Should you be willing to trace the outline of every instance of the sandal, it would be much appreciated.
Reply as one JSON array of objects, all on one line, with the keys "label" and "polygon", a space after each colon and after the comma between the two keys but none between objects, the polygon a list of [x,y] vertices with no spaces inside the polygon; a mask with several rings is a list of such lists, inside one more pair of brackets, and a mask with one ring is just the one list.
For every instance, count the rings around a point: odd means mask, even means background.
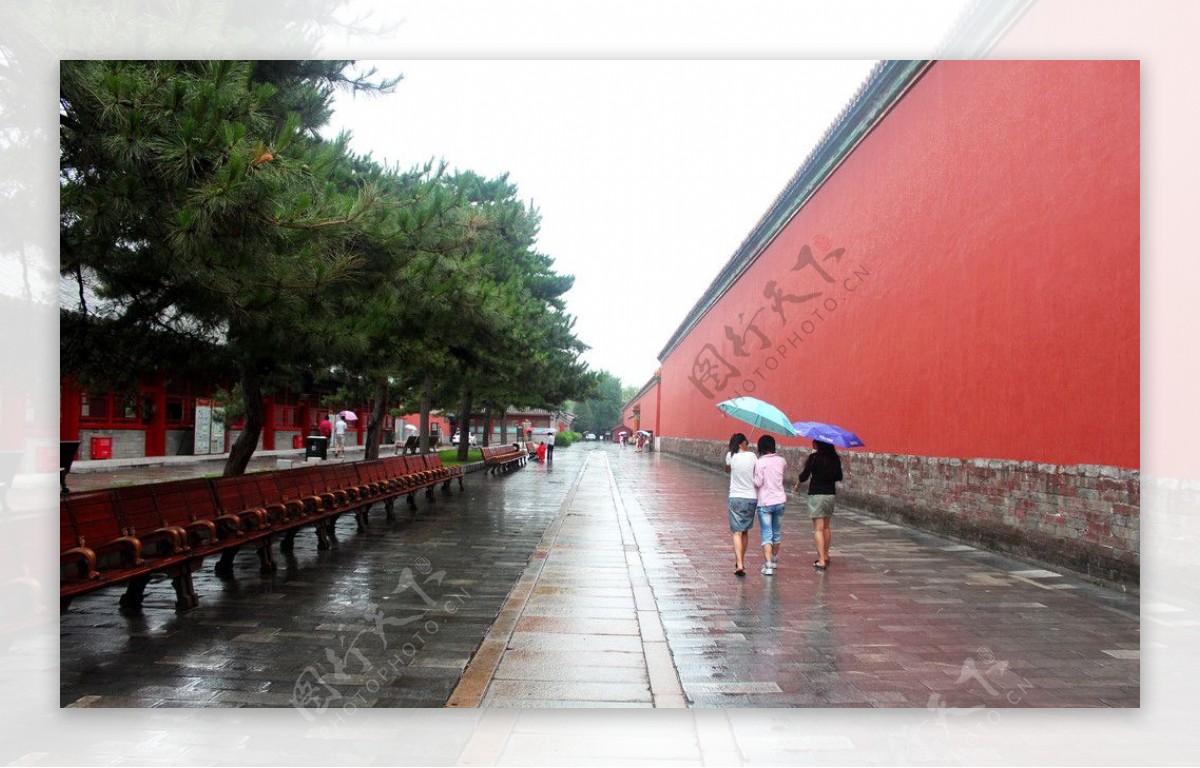
[{"label": "sandal", "polygon": [[734,572],[735,576],[741,577],[745,577],[745,572],[744,568],[736,568]]}]

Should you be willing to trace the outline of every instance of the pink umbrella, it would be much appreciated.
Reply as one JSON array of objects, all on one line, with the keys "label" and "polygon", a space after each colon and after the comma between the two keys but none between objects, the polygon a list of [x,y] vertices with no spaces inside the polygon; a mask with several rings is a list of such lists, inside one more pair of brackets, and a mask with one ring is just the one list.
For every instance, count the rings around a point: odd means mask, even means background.
[{"label": "pink umbrella", "polygon": [[337,415],[347,421],[357,421],[357,417],[355,413],[348,410],[344,410]]}]

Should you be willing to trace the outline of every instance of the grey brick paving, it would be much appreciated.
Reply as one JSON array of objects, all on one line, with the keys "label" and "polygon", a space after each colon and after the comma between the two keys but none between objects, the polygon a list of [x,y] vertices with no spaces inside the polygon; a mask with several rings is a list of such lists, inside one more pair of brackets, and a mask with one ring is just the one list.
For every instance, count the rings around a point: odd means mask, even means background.
[{"label": "grey brick paving", "polygon": [[[316,669],[328,687],[303,710],[320,718],[353,700],[360,706],[442,707],[560,505],[578,457],[563,450],[550,474],[537,466],[503,476],[468,474],[465,490],[437,496],[433,503],[418,495],[418,512],[412,516],[397,503],[397,522],[386,523],[381,512],[372,512],[368,531],[358,532],[351,515],[338,520],[338,548],[319,552],[312,534],[297,536],[294,554],[278,557],[279,573],[262,577],[253,554],[240,554],[233,579],[216,578],[210,564],[194,578],[201,607],[181,614],[172,610],[173,592],[167,581],[151,584],[141,616],[125,617],[117,612],[118,588],[78,598],[60,621],[61,705],[103,707],[219,706],[288,707],[299,681],[310,681]],[[196,466],[182,466],[74,476],[73,491],[115,482],[145,482],[198,473]],[[433,606],[411,587],[397,593],[406,566]]]},{"label": "grey brick paving", "polygon": [[[320,553],[312,536],[301,535],[277,575],[262,578],[252,555],[239,560],[233,579],[218,579],[209,568],[195,578],[201,607],[175,614],[169,582],[152,584],[141,616],[119,615],[116,589],[77,599],[60,623],[61,705],[77,707],[287,707],[305,673],[316,668],[341,699],[326,697],[329,711],[308,703],[314,724],[349,699],[366,708],[443,706],[559,512],[590,452],[602,450],[633,539],[603,535],[604,507],[616,502],[602,481],[580,485],[570,509],[597,513],[560,527],[557,544],[574,553],[572,570],[546,560],[492,682],[489,704],[499,707],[571,708],[646,705],[647,671],[637,632],[645,605],[630,599],[628,563],[641,562],[679,682],[691,707],[904,707],[908,708],[1127,707],[1140,703],[1138,599],[1069,576],[876,520],[842,506],[835,519],[832,567],[823,575],[813,573],[811,536],[800,498],[789,501],[781,566],[772,580],[759,575],[757,549],[752,546],[746,578],[733,577],[724,509],[726,476],[665,455],[586,445],[558,451],[553,468],[536,465],[506,476],[469,475],[466,491],[419,502],[418,514],[389,524],[377,512],[368,531],[358,533],[349,517],[339,523],[339,547]],[[121,475],[119,482],[144,482],[196,469],[146,468]],[[412,588],[396,592],[406,566],[425,587],[433,609]],[[79,474],[72,489],[113,482],[115,475]],[[591,539],[610,543],[589,552]]]},{"label": "grey brick paving", "polygon": [[825,574],[816,574],[810,524],[801,497],[789,499],[779,570],[774,577],[761,576],[757,524],[752,531],[745,578],[736,578],[725,517],[726,476],[667,455],[613,452],[612,469],[635,531],[648,578],[655,593],[669,645],[691,707],[817,707],[846,705],[870,707],[1136,707],[1140,702],[1138,598],[897,525],[885,524],[842,505],[835,516],[831,566]]}]

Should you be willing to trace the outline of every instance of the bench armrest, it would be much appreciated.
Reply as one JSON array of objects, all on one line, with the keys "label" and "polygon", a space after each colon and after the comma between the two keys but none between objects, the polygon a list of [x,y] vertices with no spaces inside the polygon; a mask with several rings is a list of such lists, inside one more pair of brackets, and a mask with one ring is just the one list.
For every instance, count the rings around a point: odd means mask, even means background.
[{"label": "bench armrest", "polygon": [[138,534],[139,539],[144,547],[151,547],[160,540],[165,540],[171,553],[189,550],[187,542],[187,531],[177,526],[165,526],[155,530]]},{"label": "bench armrest", "polygon": [[238,537],[243,536],[245,532],[244,528],[243,519],[237,515],[231,514],[219,514],[214,521],[215,524],[222,524],[229,529],[233,536]]},{"label": "bench armrest", "polygon": [[113,547],[128,554],[131,566],[140,566],[145,563],[141,555],[142,546],[141,542],[138,538],[130,536],[123,536],[104,544],[101,548],[106,551],[111,547]]},{"label": "bench armrest", "polygon": [[[217,533],[217,526],[214,521],[205,519],[193,521],[185,527],[187,539],[186,540],[190,545],[194,543],[204,543],[205,539],[208,541],[214,541],[218,538]],[[207,538],[201,535],[201,531],[207,531]]]},{"label": "bench armrest", "polygon": [[251,508],[234,513],[241,521],[251,521],[252,528],[259,529],[268,527],[269,523],[269,518],[266,510],[262,508]]},{"label": "bench armrest", "polygon": [[60,553],[60,567],[73,562],[82,561],[85,569],[84,575],[87,580],[96,580],[101,576],[97,570],[97,559],[96,555],[90,548],[82,547],[76,547]]}]

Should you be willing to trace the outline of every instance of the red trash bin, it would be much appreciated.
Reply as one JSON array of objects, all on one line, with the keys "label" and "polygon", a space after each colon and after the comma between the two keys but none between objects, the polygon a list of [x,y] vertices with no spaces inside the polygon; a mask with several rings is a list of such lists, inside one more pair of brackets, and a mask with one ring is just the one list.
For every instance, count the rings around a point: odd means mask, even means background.
[{"label": "red trash bin", "polygon": [[91,460],[112,459],[112,437],[92,437],[90,445],[90,456]]},{"label": "red trash bin", "polygon": [[304,448],[304,440],[303,435],[297,434],[293,436],[292,442],[293,449],[300,449]]}]

